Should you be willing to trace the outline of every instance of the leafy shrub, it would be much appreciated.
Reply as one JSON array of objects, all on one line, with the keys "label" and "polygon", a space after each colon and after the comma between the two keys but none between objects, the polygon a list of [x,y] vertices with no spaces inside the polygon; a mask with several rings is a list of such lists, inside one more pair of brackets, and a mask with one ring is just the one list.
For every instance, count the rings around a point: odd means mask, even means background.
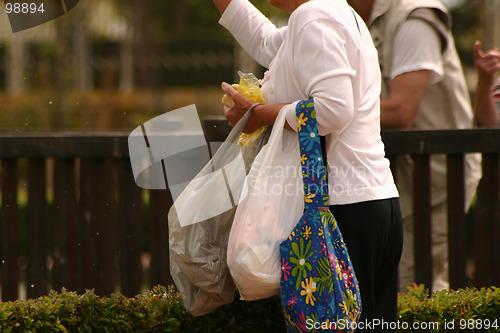
[{"label": "leafy shrub", "polygon": [[[286,332],[278,296],[255,302],[247,302],[236,299],[233,303],[221,307],[211,314],[195,318],[185,312],[180,295],[171,287],[156,286],[144,295],[128,298],[120,294],[114,294],[108,297],[99,297],[91,290],[82,295],[64,290],[60,292],[51,292],[48,296],[22,301],[0,303],[0,332],[247,332]],[[500,288],[495,287],[480,289],[461,289],[457,291],[444,291],[432,294],[422,285],[411,289],[399,297],[399,319],[396,328],[401,332],[411,331],[432,332],[444,331],[451,332],[498,332],[500,313]],[[419,329],[415,329],[415,323],[419,324]]]},{"label": "leafy shrub", "polygon": [[500,332],[500,288],[497,287],[485,288],[478,290],[474,288],[460,289],[456,291],[452,290],[444,290],[430,294],[428,290],[424,288],[424,284],[413,288],[408,288],[409,292],[399,297],[398,303],[400,319],[401,323],[407,323],[407,331],[416,326],[420,327],[425,326],[426,330],[420,329],[415,329],[412,331],[439,332],[443,331],[450,332]]},{"label": "leafy shrub", "polygon": [[236,300],[232,303],[221,307],[211,314],[195,318],[188,314],[183,307],[180,295],[174,291],[173,287],[156,286],[144,295],[139,295],[134,298],[128,298],[120,294],[114,294],[108,297],[99,297],[92,290],[81,295],[63,290],[59,293],[53,291],[47,296],[31,300],[0,303],[0,332],[7,332],[240,332],[252,328],[252,332],[276,332],[285,331],[278,297],[256,302],[250,307],[248,302]]}]

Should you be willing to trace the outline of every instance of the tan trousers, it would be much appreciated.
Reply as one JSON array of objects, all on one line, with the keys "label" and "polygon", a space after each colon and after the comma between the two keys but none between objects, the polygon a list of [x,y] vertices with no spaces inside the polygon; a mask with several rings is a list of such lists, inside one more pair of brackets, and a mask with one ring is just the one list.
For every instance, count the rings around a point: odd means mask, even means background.
[{"label": "tan trousers", "polygon": [[[448,255],[448,233],[447,210],[447,203],[445,202],[432,208],[432,223],[431,228],[432,232],[431,239],[432,244],[433,278],[433,283],[432,292],[444,289],[449,289],[449,285],[448,264],[449,260]],[[399,268],[399,288],[400,292],[407,292],[407,286],[411,286],[415,281],[414,266],[414,223],[413,214],[403,219],[403,227],[404,235],[403,250]],[[468,209],[476,190],[477,184],[466,188],[466,196],[465,200],[466,206]]]},{"label": "tan trousers", "polygon": [[[432,291],[440,290],[449,288],[448,267],[448,253],[447,230],[447,205],[444,203],[433,208],[432,213],[432,233],[431,237],[432,241],[433,279],[433,286]],[[402,256],[399,267],[399,288],[401,292],[407,292],[407,286],[411,286],[415,282],[414,263],[414,223],[413,214],[403,220],[404,239]]]}]

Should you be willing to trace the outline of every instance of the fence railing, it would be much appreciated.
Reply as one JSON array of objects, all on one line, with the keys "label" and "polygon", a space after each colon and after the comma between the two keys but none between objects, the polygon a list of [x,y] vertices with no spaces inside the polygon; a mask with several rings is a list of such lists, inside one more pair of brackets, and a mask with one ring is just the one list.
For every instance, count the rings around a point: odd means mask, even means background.
[{"label": "fence railing", "polygon": [[[0,135],[0,192],[1,200],[0,223],[1,258],[0,267],[2,300],[13,300],[23,297],[34,298],[62,288],[79,292],[93,288],[98,295],[106,295],[118,290],[131,297],[156,284],[168,284],[172,282],[169,272],[167,214],[172,201],[168,190],[143,190],[134,183],[127,144],[128,133],[5,133]],[[477,286],[496,285],[500,280],[500,222],[499,177],[500,129],[443,131],[383,132],[388,157],[392,158],[401,154],[411,154],[417,163],[415,173],[419,184],[415,200],[420,228],[416,228],[416,274],[418,282],[431,286],[430,227],[429,155],[442,153],[448,156],[450,278],[452,288],[465,287],[469,283],[466,278],[466,218],[463,208],[463,160],[465,153],[480,152],[483,157],[483,178],[477,196],[474,220],[475,241],[473,262],[475,266],[473,284]],[[227,123],[218,119],[207,119],[205,123],[205,133],[208,141],[223,141],[229,130]]]},{"label": "fence railing", "polygon": [[[411,155],[414,161],[413,181],[414,185],[414,198],[413,202],[415,225],[415,271],[417,283],[423,283],[427,286],[432,287],[431,229],[432,231],[430,177],[430,155],[447,154],[447,195],[449,270],[450,288],[455,289],[467,286],[466,271],[467,254],[466,249],[467,232],[473,232],[473,261],[474,271],[472,285],[477,287],[497,285],[500,281],[500,180],[499,175],[500,129],[470,129],[468,130],[419,131],[391,131],[383,132],[383,140],[386,146],[386,154],[393,162],[396,155],[407,154]],[[482,153],[482,178],[477,190],[473,217],[472,230],[466,228],[464,169],[464,156],[471,153]]]},{"label": "fence railing", "polygon": [[[403,131],[383,131],[382,136],[385,146],[387,156],[391,161],[391,168],[395,171],[396,156],[410,154],[414,161],[414,195],[415,227],[415,277],[417,283],[423,283],[431,289],[432,279],[431,233],[432,228],[431,213],[430,155],[443,154],[447,155],[447,189],[449,268],[450,288],[455,289],[462,288],[470,285],[478,287],[496,285],[500,284],[500,168],[499,164],[500,148],[500,129],[468,129],[466,130]],[[483,175],[477,190],[474,211],[469,218],[464,210],[465,195],[464,156],[473,153],[480,153],[482,157],[482,169]],[[205,121],[205,132],[213,141],[222,141],[230,129],[224,120],[213,119]],[[468,257],[466,240],[473,238],[472,251],[472,258]],[[472,265],[474,275],[469,279],[467,273]],[[472,219],[472,229],[467,227],[467,218]]]},{"label": "fence railing", "polygon": [[123,294],[133,296],[139,293],[144,286],[171,283],[168,264],[168,232],[166,224],[166,213],[171,203],[171,198],[167,190],[146,191],[136,186],[132,173],[127,144],[127,134],[121,133],[87,134],[55,133],[0,135],[1,205],[1,287],[3,300],[18,299],[23,286],[28,298],[38,297],[47,293],[49,289],[60,290],[63,286],[67,289],[82,292],[86,289],[94,289],[97,294],[110,294],[119,288]]}]

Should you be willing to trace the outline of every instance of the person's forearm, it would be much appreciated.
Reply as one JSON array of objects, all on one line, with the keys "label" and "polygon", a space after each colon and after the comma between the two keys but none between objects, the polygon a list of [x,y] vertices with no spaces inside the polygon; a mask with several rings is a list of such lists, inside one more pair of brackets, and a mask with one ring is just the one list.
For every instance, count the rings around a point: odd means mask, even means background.
[{"label": "person's forearm", "polygon": [[485,81],[480,80],[477,86],[475,97],[474,111],[474,115],[478,126],[483,127],[491,127],[496,126],[499,122],[499,116],[497,111],[496,106],[492,97],[492,85]]},{"label": "person's forearm", "polygon": [[221,15],[222,15],[231,1],[232,0],[213,0],[213,1],[215,5],[219,11]]},{"label": "person's forearm", "polygon": [[394,103],[390,100],[381,100],[381,112],[380,121],[382,129],[409,129],[412,125],[414,121],[415,117],[414,116],[415,112],[413,111],[406,110],[403,105],[401,105]]},{"label": "person's forearm", "polygon": [[418,114],[420,105],[430,81],[430,71],[426,70],[420,70],[402,74],[397,76],[391,80],[388,98],[381,100],[381,127],[384,129],[396,128],[403,129],[407,129],[411,128]]},{"label": "person's forearm", "polygon": [[[254,108],[250,117],[247,123],[248,128],[250,129],[249,132],[251,132],[263,126],[268,125],[273,125],[281,109],[288,104],[284,103],[275,103],[269,104],[260,105]],[[287,122],[284,128],[291,129]]]}]

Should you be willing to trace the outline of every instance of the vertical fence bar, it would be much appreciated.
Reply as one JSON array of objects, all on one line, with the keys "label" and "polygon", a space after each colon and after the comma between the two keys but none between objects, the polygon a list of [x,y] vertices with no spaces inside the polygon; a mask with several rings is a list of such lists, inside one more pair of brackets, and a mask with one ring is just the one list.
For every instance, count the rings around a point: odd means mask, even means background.
[{"label": "vertical fence bar", "polygon": [[80,159],[80,176],[79,180],[80,194],[79,206],[80,226],[80,231],[82,238],[81,245],[82,263],[82,288],[78,291],[81,293],[88,289],[93,289],[99,282],[97,276],[97,261],[98,256],[96,235],[98,231],[96,224],[97,208],[97,195],[99,187],[97,176],[97,169],[95,159]]},{"label": "vertical fence bar", "polygon": [[132,297],[140,293],[142,272],[141,257],[145,221],[144,220],[142,200],[142,190],[135,183],[130,164],[129,159],[120,159],[117,164],[118,180],[119,214],[118,222],[120,239],[119,244],[121,293],[126,296]]},{"label": "vertical fence bar", "polygon": [[478,288],[497,285],[500,280],[500,241],[500,199],[499,154],[482,154],[482,166],[483,176],[480,182],[477,195],[475,222],[475,263],[474,286]]},{"label": "vertical fence bar", "polygon": [[53,211],[54,227],[53,235],[54,239],[54,247],[53,254],[54,264],[52,280],[52,286],[54,290],[59,290],[64,287],[69,290],[78,291],[79,266],[78,245],[80,241],[79,237],[77,219],[76,176],[74,159],[55,159],[53,173],[54,185],[53,183],[54,193]]},{"label": "vertical fence bar", "polygon": [[19,252],[19,217],[17,160],[15,159],[6,159],[1,161],[0,170],[1,191],[2,199],[1,228],[2,255],[0,264],[1,272],[2,301],[15,301],[18,297],[18,289],[20,277],[18,264]]},{"label": "vertical fence bar", "polygon": [[48,252],[47,247],[47,200],[46,193],[47,189],[46,182],[46,170],[45,159],[30,159],[28,166],[28,192],[27,215],[27,258],[28,262],[27,275],[27,294],[28,298],[36,298],[46,294],[48,290],[48,282],[47,259]]},{"label": "vertical fence bar", "polygon": [[83,159],[81,163],[81,176],[80,180],[81,196],[81,208],[83,216],[83,246],[82,251],[83,263],[83,281],[84,289],[94,289],[97,295],[107,295],[113,292],[116,286],[117,255],[116,224],[116,172],[110,160],[100,159]]},{"label": "vertical fence bar", "polygon": [[500,155],[496,154],[495,155],[491,154],[489,159],[491,159],[492,169],[492,180],[494,188],[493,190],[495,194],[492,198],[493,207],[493,211],[491,225],[492,226],[491,241],[494,244],[492,253],[490,254],[492,263],[491,267],[492,271],[492,285],[498,285],[500,278],[500,209]]},{"label": "vertical fence bar", "polygon": [[466,277],[466,235],[465,231],[466,227],[465,198],[465,187],[464,154],[447,154],[447,195],[448,233],[448,247],[449,269],[449,281],[451,289],[465,288],[467,284]]},{"label": "vertical fence bar", "polygon": [[117,191],[117,175],[114,162],[109,159],[96,161],[99,187],[96,193],[98,212],[95,223],[97,232],[96,234],[98,250],[98,275],[99,283],[95,286],[95,290],[98,295],[108,295],[115,291],[117,279],[118,260],[117,251],[117,203],[116,199]]},{"label": "vertical fence bar", "polygon": [[431,205],[431,186],[430,159],[430,155],[413,155],[414,165],[413,192],[414,218],[414,245],[415,267],[415,279],[417,284],[425,284],[426,288],[432,289],[432,249],[431,232],[432,228]]},{"label": "vertical fence bar", "polygon": [[173,281],[170,275],[169,258],[169,239],[167,218],[167,214],[172,204],[172,198],[169,190],[150,190],[150,226],[151,248],[151,282],[152,286],[160,284],[162,285],[173,284]]}]

